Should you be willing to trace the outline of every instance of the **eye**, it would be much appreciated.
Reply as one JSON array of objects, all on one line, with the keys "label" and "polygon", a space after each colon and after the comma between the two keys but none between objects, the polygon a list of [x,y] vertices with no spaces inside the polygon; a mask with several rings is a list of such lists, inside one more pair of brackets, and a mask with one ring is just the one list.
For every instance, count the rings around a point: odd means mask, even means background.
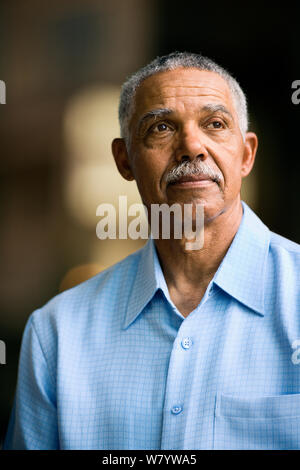
[{"label": "eye", "polygon": [[150,132],[155,133],[164,133],[172,130],[168,124],[164,122],[159,123],[155,124],[150,127]]},{"label": "eye", "polygon": [[160,132],[166,131],[168,128],[168,127],[165,123],[161,123],[157,125],[157,130]]},{"label": "eye", "polygon": [[225,127],[224,123],[220,120],[215,120],[208,123],[207,128],[212,129],[221,129]]}]

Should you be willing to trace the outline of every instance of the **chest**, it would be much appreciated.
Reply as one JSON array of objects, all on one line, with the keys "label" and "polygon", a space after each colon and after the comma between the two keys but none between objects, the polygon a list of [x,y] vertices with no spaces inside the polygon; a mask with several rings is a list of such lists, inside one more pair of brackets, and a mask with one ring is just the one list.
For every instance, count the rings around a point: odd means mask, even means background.
[{"label": "chest", "polygon": [[[226,448],[230,445],[252,445],[255,449],[261,441],[256,439],[264,430],[271,436],[277,433],[279,441],[269,441],[268,448],[280,444],[280,438],[290,432],[285,427],[300,403],[300,362],[294,337],[281,333],[285,330],[278,319],[260,317],[231,301],[221,303],[213,297],[183,321],[176,319],[172,311],[153,302],[140,318],[127,329],[113,335],[107,330],[106,341],[95,342],[88,352],[82,351],[68,375],[64,374],[63,353],[58,367],[58,402],[64,405],[59,408],[60,434],[63,446],[72,448],[147,449],[165,448],[170,449]],[[300,423],[293,423],[296,439],[300,437]],[[80,431],[74,434],[70,422],[70,415]],[[278,422],[280,429],[276,431],[271,425]],[[246,436],[242,443],[237,444],[240,435]],[[227,443],[226,436],[232,436]]]}]

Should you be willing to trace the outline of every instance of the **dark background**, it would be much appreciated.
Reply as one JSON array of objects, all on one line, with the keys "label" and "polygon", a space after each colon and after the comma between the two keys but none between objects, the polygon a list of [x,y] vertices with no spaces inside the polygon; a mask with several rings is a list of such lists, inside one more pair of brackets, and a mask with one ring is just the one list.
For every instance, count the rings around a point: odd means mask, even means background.
[{"label": "dark background", "polygon": [[[245,199],[271,230],[300,243],[299,201],[299,176],[298,152],[300,107],[291,103],[292,82],[300,78],[298,46],[300,7],[292,3],[282,7],[257,2],[237,5],[212,2],[208,5],[198,1],[137,0],[33,1],[2,1],[0,5],[0,79],[6,82],[7,91],[6,104],[0,106],[0,260],[0,339],[6,342],[6,365],[0,365],[0,445],[5,432],[15,389],[20,342],[25,323],[30,313],[62,290],[61,283],[70,269],[84,264],[90,267],[90,271],[81,273],[76,282],[92,273],[91,266],[105,267],[138,247],[134,245],[121,245],[116,258],[114,245],[107,246],[99,241],[97,250],[92,250],[96,241],[95,230],[97,219],[90,226],[80,223],[69,211],[64,192],[68,178],[70,151],[65,140],[65,121],[70,99],[101,84],[119,88],[126,76],[155,57],[175,50],[199,52],[213,59],[232,73],[238,80],[248,97],[251,127],[259,136],[259,148],[254,171],[246,184]],[[115,182],[114,192],[122,192]],[[112,253],[108,262],[107,253]]]}]

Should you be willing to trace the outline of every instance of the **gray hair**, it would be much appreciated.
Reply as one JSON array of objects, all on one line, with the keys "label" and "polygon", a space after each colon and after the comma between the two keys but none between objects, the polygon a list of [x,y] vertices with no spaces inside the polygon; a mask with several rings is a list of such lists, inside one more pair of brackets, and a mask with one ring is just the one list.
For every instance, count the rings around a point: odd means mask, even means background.
[{"label": "gray hair", "polygon": [[145,79],[155,74],[165,71],[173,70],[179,68],[197,68],[201,70],[214,72],[220,75],[227,83],[232,94],[239,121],[239,126],[244,139],[248,128],[248,114],[246,97],[237,81],[223,68],[210,59],[199,54],[184,52],[174,52],[164,56],[158,57],[128,78],[123,85],[121,91],[119,107],[119,120],[121,133],[121,137],[124,138],[128,149],[130,145],[129,123],[134,111],[134,100],[137,89]]}]

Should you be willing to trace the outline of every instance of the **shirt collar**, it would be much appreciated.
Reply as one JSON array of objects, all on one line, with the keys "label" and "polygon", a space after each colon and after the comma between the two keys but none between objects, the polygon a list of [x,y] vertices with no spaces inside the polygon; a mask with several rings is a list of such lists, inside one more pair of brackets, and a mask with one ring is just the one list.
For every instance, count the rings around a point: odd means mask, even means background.
[{"label": "shirt collar", "polygon": [[228,250],[213,279],[214,283],[230,295],[260,315],[264,315],[264,280],[267,263],[270,239],[270,231],[249,207],[242,201],[243,211],[243,215],[241,223],[237,232]]},{"label": "shirt collar", "polygon": [[157,290],[161,289],[168,300],[171,301],[166,283],[160,264],[153,239],[151,237],[143,248],[142,248],[136,275],[132,288],[131,295],[128,302],[127,311],[123,327],[125,329],[134,321],[153,297]]},{"label": "shirt collar", "polygon": [[[264,316],[264,281],[263,283],[270,238],[270,231],[248,206],[242,201],[243,211],[242,221],[236,234],[212,281],[221,289],[257,313]],[[127,328],[139,315],[153,297],[157,290],[161,289],[168,301],[173,305],[160,264],[153,239],[151,237],[140,252],[140,257],[128,304],[123,329]]]}]

